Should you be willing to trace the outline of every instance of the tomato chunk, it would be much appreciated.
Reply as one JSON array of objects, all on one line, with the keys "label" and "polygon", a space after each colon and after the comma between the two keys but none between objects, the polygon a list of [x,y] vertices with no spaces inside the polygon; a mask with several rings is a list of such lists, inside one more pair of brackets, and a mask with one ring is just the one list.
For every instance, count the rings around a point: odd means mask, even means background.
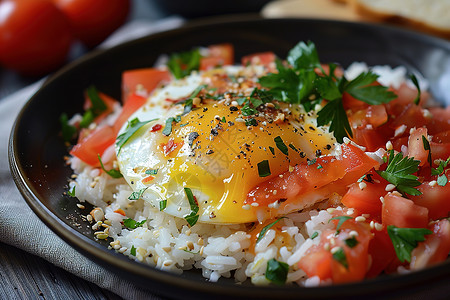
[{"label": "tomato chunk", "polygon": [[200,58],[200,70],[207,70],[213,68],[217,66],[230,65],[234,63],[234,48],[232,44],[226,43],[221,44],[211,45],[208,48],[209,52],[209,56]]},{"label": "tomato chunk", "polygon": [[382,211],[382,221],[384,226],[392,225],[403,228],[426,228],[428,223],[428,209],[422,206],[416,204],[412,201],[408,199],[404,198],[393,193],[388,193],[384,198],[383,206]]},{"label": "tomato chunk", "polygon": [[165,82],[169,82],[171,78],[170,72],[166,70],[162,70],[155,68],[144,68],[140,69],[128,70],[122,73],[122,98],[124,103],[126,103],[128,99],[128,96],[136,91],[136,86],[140,85],[145,89],[148,94],[161,84]]}]

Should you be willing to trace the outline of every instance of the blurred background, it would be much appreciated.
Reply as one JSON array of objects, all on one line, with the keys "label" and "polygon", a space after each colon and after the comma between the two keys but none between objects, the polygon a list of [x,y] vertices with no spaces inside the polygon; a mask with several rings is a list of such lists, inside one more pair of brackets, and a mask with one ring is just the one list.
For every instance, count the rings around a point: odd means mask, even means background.
[{"label": "blurred background", "polygon": [[213,2],[208,0],[47,0],[0,0],[0,99],[56,71],[65,65],[97,48],[114,44],[114,35],[121,31],[122,37],[132,27],[136,34],[136,27],[143,27],[137,36],[150,33],[148,25],[168,22],[159,29],[167,29],[179,26],[183,23],[201,18],[217,16],[232,16],[238,14],[257,14],[269,18],[294,17],[335,19],[349,21],[375,22],[393,24],[445,38],[450,38],[450,0],[416,0],[412,1],[394,0],[233,0]]}]

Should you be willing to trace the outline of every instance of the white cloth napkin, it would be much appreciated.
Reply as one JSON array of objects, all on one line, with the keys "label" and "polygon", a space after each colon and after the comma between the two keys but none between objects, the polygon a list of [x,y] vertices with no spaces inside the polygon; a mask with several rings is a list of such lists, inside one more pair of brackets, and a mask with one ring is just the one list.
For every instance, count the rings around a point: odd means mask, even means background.
[{"label": "white cloth napkin", "polygon": [[[36,216],[28,206],[16,187],[9,170],[7,149],[10,132],[14,121],[21,108],[26,102],[41,85],[43,79],[15,93],[0,101],[0,241],[14,246],[41,257],[54,264],[84,279],[94,283],[101,287],[109,290],[126,299],[160,299],[160,298],[128,281],[114,273],[107,270],[90,260],[75,250],[56,235]],[[121,28],[117,32],[101,45],[102,48],[110,47],[121,42],[156,32],[166,30],[180,26],[184,21],[178,17],[171,17],[157,22],[141,21],[135,21],[127,24]]]}]

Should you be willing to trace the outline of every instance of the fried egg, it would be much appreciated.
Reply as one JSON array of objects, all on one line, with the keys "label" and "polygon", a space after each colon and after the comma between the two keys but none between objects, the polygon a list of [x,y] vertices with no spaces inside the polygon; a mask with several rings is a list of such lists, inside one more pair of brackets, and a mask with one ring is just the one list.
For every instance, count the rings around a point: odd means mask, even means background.
[{"label": "fried egg", "polygon": [[[139,196],[153,206],[171,215],[184,218],[193,212],[185,188],[189,188],[192,192],[198,209],[198,222],[223,224],[244,223],[257,221],[257,210],[243,204],[250,190],[265,181],[281,174],[298,164],[330,152],[335,141],[327,128],[317,126],[315,112],[306,113],[300,105],[272,102],[261,105],[253,116],[244,116],[242,110],[242,98],[249,97],[257,85],[257,79],[264,70],[251,66],[245,67],[230,66],[199,73],[194,73],[183,79],[175,81],[153,92],[145,105],[132,116],[129,120],[137,118],[141,121],[152,120],[137,131],[121,148],[116,150],[119,167],[126,181]],[[270,174],[262,174],[258,166],[266,160],[270,169]],[[190,96],[203,86],[202,92],[194,98]],[[186,109],[186,99],[192,102],[192,109]],[[173,122],[165,122],[172,117]],[[127,131],[125,126],[121,132]]]}]

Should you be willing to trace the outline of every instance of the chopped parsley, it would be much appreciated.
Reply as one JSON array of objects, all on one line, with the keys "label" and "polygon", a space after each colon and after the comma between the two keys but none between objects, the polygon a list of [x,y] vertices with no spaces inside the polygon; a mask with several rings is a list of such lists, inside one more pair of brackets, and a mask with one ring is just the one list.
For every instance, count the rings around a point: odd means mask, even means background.
[{"label": "chopped parsley", "polygon": [[90,87],[86,89],[86,93],[91,103],[91,107],[87,110],[85,112],[82,117],[82,119],[80,123],[80,127],[83,128],[87,128],[92,122],[95,118],[107,109],[107,107],[105,103],[101,98],[95,86],[90,86]]},{"label": "chopped parsley", "polygon": [[416,77],[414,74],[411,74],[410,78],[413,83],[414,84],[416,88],[418,93],[417,94],[416,99],[415,97],[414,102],[417,106],[420,102],[421,92],[420,86]]},{"label": "chopped parsley", "polygon": [[312,240],[316,238],[319,234],[316,230],[311,236],[310,238],[312,239]]},{"label": "chopped parsley", "polygon": [[268,160],[263,160],[257,164],[259,177],[266,177],[270,175],[271,175],[270,167],[269,164]]},{"label": "chopped parsley", "polygon": [[352,237],[345,239],[345,243],[348,247],[353,248],[357,245],[358,245],[359,242],[357,241],[356,237],[352,236],[354,237]]},{"label": "chopped parsley", "polygon": [[146,175],[156,175],[158,173],[158,169],[147,169],[145,172]]},{"label": "chopped parsley", "polygon": [[105,168],[100,155],[98,153],[97,156],[99,160],[102,170],[106,173],[113,178],[119,178],[123,177],[123,176],[120,171],[120,170],[115,169],[107,170]]},{"label": "chopped parsley", "polygon": [[308,159],[307,161],[307,165],[310,166],[316,163],[317,159],[316,161],[316,158],[315,158],[311,160]]},{"label": "chopped parsley", "polygon": [[134,256],[136,256],[136,248],[134,246],[133,244],[130,250],[130,254]]},{"label": "chopped parsley", "polygon": [[60,117],[61,129],[62,135],[64,142],[70,142],[75,135],[77,131],[76,127],[73,126],[69,124],[68,118],[67,114],[63,113]]},{"label": "chopped parsley", "polygon": [[73,197],[75,197],[75,192],[76,186],[73,186],[72,190],[70,190],[66,193],[70,196]]},{"label": "chopped parsley", "polygon": [[338,249],[333,253],[332,254],[333,259],[340,263],[343,266],[347,269],[349,267],[347,259],[344,251],[343,248],[339,247],[339,249]]},{"label": "chopped parsley", "polygon": [[338,217],[334,217],[330,219],[329,219],[328,223],[329,222],[333,220],[339,220],[336,228],[336,234],[338,234],[340,230],[340,229],[344,222],[350,219],[352,219],[352,217],[348,216],[336,216]]},{"label": "chopped parsley", "polygon": [[275,141],[277,147],[283,154],[288,155],[288,148],[285,144],[280,136],[278,136],[274,138],[274,142]]},{"label": "chopped parsley", "polygon": [[269,281],[277,285],[281,285],[285,284],[287,277],[289,269],[289,265],[283,262],[280,262],[275,259],[272,259],[267,262],[267,266],[265,276]]},{"label": "chopped parsley", "polygon": [[130,218],[126,219],[124,219],[123,222],[124,226],[130,229],[135,229],[139,227],[142,227],[143,225],[147,220],[145,220],[138,222]]},{"label": "chopped parsley", "polygon": [[431,148],[428,139],[423,135],[422,134],[422,139],[424,150],[429,152],[428,153],[427,160],[430,166],[430,168],[432,167],[432,163]]},{"label": "chopped parsley", "polygon": [[162,132],[163,135],[168,136],[171,134],[172,130],[172,123],[175,122],[175,118],[173,117],[171,117],[167,119],[165,123],[165,126]]},{"label": "chopped parsley", "polygon": [[168,61],[167,66],[176,79],[180,79],[188,75],[195,70],[199,70],[200,65],[200,61],[201,55],[198,48],[190,51],[183,52],[179,53],[175,53],[170,56]]},{"label": "chopped parsley", "polygon": [[132,192],[130,196],[127,198],[130,200],[137,200],[141,198],[143,194],[147,189],[148,187],[147,188],[143,188],[136,192]]},{"label": "chopped parsley", "polygon": [[248,126],[257,126],[258,124],[256,120],[257,119],[251,118],[250,119],[246,119],[245,121],[245,125]]},{"label": "chopped parsley", "polygon": [[444,170],[448,165],[450,162],[450,157],[445,161],[441,161],[439,162],[439,166],[436,168],[432,168],[431,170],[431,174],[434,175],[441,175],[444,171]]},{"label": "chopped parsley", "polygon": [[417,178],[413,173],[417,172],[420,161],[414,159],[409,157],[403,157],[403,154],[399,152],[394,157],[394,150],[390,150],[389,153],[388,165],[385,171],[377,171],[378,174],[391,183],[395,185],[400,192],[404,194],[409,194],[415,196],[423,194],[418,190],[414,188],[422,183]]},{"label": "chopped parsley", "polygon": [[167,200],[163,200],[159,202],[159,210],[162,211],[167,207]]},{"label": "chopped parsley", "polygon": [[439,176],[438,176],[437,180],[437,184],[440,186],[444,186],[448,183],[448,179],[446,175],[447,174],[443,174]]},{"label": "chopped parsley", "polygon": [[129,121],[125,131],[117,137],[116,141],[116,145],[118,148],[118,155],[119,155],[122,148],[133,135],[142,127],[148,123],[158,119],[154,119],[146,121],[141,122],[138,118],[134,118],[133,120]]},{"label": "chopped parsley", "polygon": [[282,219],[287,217],[281,217],[279,218],[273,222],[263,228],[259,234],[257,239],[256,242],[257,243],[262,239],[267,231],[281,220]]},{"label": "chopped parsley", "polygon": [[275,151],[273,147],[269,146],[269,150],[271,151],[272,155],[275,155]]},{"label": "chopped parsley", "polygon": [[[329,131],[333,133],[338,142],[342,143],[344,137],[352,136],[352,131],[343,104],[342,97],[345,92],[357,99],[372,105],[387,103],[396,98],[396,95],[386,87],[378,85],[371,85],[377,80],[378,75],[370,71],[361,74],[355,79],[348,81],[344,76],[339,78],[334,74],[337,66],[333,64],[329,64],[330,73],[328,74],[322,69],[315,45],[311,42],[305,43],[300,41],[288,54],[287,61],[291,66],[284,65],[282,61],[276,60],[277,73],[271,73],[258,79],[261,85],[270,89],[269,92],[279,101],[296,104],[302,104],[307,111],[312,110],[315,104],[324,99],[329,102],[318,112],[318,117],[317,121],[319,126],[330,124]],[[321,72],[314,72],[317,67]]]},{"label": "chopped parsley", "polygon": [[391,240],[398,258],[402,262],[411,262],[411,253],[417,246],[419,242],[425,241],[425,236],[433,233],[431,230],[423,228],[399,228],[390,224],[387,228],[388,234]]},{"label": "chopped parsley", "polygon": [[192,226],[196,224],[200,215],[197,214],[199,210],[199,207],[195,198],[190,188],[184,188],[185,193],[188,199],[190,205],[191,213],[188,215],[184,217],[190,226]]}]

